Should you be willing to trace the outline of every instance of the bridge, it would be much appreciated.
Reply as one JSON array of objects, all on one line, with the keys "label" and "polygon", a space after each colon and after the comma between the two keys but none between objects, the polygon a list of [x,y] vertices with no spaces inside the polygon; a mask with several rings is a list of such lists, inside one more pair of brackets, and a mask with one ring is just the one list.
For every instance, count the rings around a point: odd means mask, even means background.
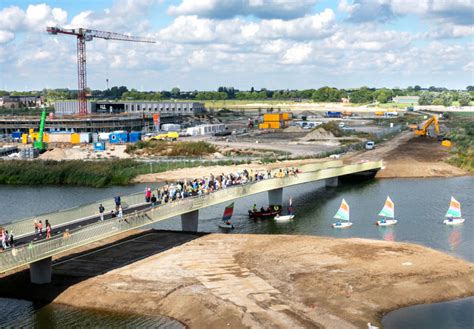
[{"label": "bridge", "polygon": [[[91,204],[35,217],[35,219],[48,219],[53,227],[66,229],[63,234],[58,234],[49,239],[30,243],[11,248],[0,254],[0,273],[11,271],[26,265],[30,265],[30,276],[33,283],[41,284],[51,282],[52,266],[52,257],[61,253],[75,249],[109,237],[177,216],[181,216],[182,230],[187,231],[198,231],[199,210],[208,207],[264,192],[268,193],[269,204],[282,204],[283,188],[319,181],[324,181],[327,186],[337,187],[339,177],[354,175],[374,175],[382,166],[382,161],[375,161],[352,164],[344,164],[340,161],[330,161],[301,166],[302,172],[295,176],[290,176],[275,178],[234,186],[207,194],[183,199],[171,202],[152,208],[144,200],[144,192],[122,197],[122,203],[126,204],[128,212],[121,218],[113,218],[102,221],[97,220],[97,211],[98,203]],[[26,239],[34,235],[33,228],[33,218],[4,225],[4,229],[15,232],[17,238]],[[113,200],[101,202],[106,206],[113,207]]]}]

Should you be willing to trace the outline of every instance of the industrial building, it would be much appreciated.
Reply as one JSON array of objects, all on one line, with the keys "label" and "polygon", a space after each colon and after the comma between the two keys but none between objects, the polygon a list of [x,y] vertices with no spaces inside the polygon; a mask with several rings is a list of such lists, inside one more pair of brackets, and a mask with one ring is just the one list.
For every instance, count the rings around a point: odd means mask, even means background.
[{"label": "industrial building", "polygon": [[[63,118],[59,117],[47,118],[45,122],[45,126],[44,130],[47,132],[75,132],[79,133],[94,132],[108,132],[120,130],[127,131],[154,131],[153,117],[141,115],[124,116],[95,116],[84,118]],[[0,133],[5,134],[9,134],[15,132],[27,132],[32,128],[39,128],[40,118],[20,116],[14,117],[8,116],[4,116],[0,118]]]},{"label": "industrial building", "polygon": [[[159,113],[163,117],[173,117],[180,116],[201,115],[206,111],[203,103],[195,102],[164,102],[142,101],[143,102],[133,101],[112,102],[104,101],[87,101],[87,113],[109,114],[128,113],[132,114],[137,113],[150,114]],[[79,105],[77,101],[56,101],[54,105],[56,115],[71,115],[79,113]]]},{"label": "industrial building", "polygon": [[0,97],[0,107],[8,108],[13,109],[17,108],[34,107],[41,107],[44,103],[44,98],[41,96],[2,96],[4,97]]}]

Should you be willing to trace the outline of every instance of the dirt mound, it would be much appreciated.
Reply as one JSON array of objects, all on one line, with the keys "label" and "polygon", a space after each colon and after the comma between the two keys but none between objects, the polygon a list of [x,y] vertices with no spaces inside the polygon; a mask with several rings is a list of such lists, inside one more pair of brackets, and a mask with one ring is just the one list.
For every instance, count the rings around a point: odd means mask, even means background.
[{"label": "dirt mound", "polygon": [[316,128],[300,139],[303,141],[317,140],[321,140],[334,139],[335,137],[332,133],[327,131],[323,128]]},{"label": "dirt mound", "polygon": [[39,156],[40,159],[45,160],[53,160],[58,161],[65,160],[66,158],[66,154],[64,150],[60,148],[54,148],[54,149],[47,151]]}]

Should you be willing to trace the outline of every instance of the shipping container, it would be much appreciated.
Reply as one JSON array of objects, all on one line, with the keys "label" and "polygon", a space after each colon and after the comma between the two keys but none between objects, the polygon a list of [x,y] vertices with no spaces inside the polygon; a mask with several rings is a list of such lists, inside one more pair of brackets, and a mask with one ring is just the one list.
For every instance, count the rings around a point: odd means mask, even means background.
[{"label": "shipping container", "polygon": [[99,137],[98,133],[92,133],[92,143],[95,143],[99,141]]},{"label": "shipping container", "polygon": [[268,129],[269,127],[268,123],[263,123],[259,124],[259,129]]},{"label": "shipping container", "polygon": [[133,143],[137,142],[141,140],[141,132],[131,132],[129,135],[129,142]]},{"label": "shipping container", "polygon": [[22,135],[22,133],[20,132],[13,132],[11,135],[13,139],[21,139]]},{"label": "shipping container", "polygon": [[94,145],[94,151],[105,151],[105,142],[95,142]]},{"label": "shipping container", "polygon": [[85,143],[87,144],[91,142],[91,133],[82,133],[78,134],[80,135],[80,142],[81,144]]},{"label": "shipping container", "polygon": [[283,114],[282,112],[282,120],[286,121],[291,120],[292,120],[292,113],[288,112],[284,112]]},{"label": "shipping container", "polygon": [[281,128],[281,122],[267,122],[268,126],[268,128],[273,129],[277,129]]},{"label": "shipping container", "polygon": [[181,129],[181,125],[179,124],[174,124],[170,123],[172,124],[162,124],[161,126],[161,130],[166,132],[171,131],[180,131]]},{"label": "shipping container", "polygon": [[377,116],[384,116],[385,114],[385,112],[383,111],[376,111],[375,114]]},{"label": "shipping container", "polygon": [[71,143],[71,133],[62,133],[59,132],[55,133],[50,133],[49,136],[49,142],[52,143]]},{"label": "shipping container", "polygon": [[108,141],[111,133],[99,133],[98,136],[98,140],[101,141]]},{"label": "shipping container", "polygon": [[280,122],[282,119],[282,115],[280,114],[264,114],[264,122]]},{"label": "shipping container", "polygon": [[22,134],[21,138],[22,140],[22,144],[26,144],[24,145],[28,144],[28,134]]},{"label": "shipping container", "polygon": [[342,112],[328,111],[326,114],[327,117],[330,118],[342,118]]},{"label": "shipping container", "polygon": [[73,144],[80,144],[80,134],[76,133],[72,133],[71,136],[70,142]]},{"label": "shipping container", "polygon": [[123,143],[127,143],[128,141],[128,134],[125,132],[112,132],[109,136],[109,142],[115,144]]}]

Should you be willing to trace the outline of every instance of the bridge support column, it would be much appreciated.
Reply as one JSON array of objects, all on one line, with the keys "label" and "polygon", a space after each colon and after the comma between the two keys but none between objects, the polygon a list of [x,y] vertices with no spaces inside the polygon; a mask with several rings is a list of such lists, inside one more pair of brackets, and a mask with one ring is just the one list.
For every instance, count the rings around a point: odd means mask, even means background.
[{"label": "bridge support column", "polygon": [[268,197],[269,205],[282,205],[283,189],[284,188],[277,188],[279,189],[269,190],[268,193]]},{"label": "bridge support column", "polygon": [[331,177],[333,178],[329,178],[325,179],[325,186],[328,187],[337,187],[338,185],[338,177]]},{"label": "bridge support column", "polygon": [[182,214],[181,216],[182,230],[184,231],[197,232],[198,228],[199,210],[195,210],[188,213]]},{"label": "bridge support column", "polygon": [[33,284],[42,284],[51,283],[52,271],[52,257],[47,258],[30,264],[30,279]]}]

